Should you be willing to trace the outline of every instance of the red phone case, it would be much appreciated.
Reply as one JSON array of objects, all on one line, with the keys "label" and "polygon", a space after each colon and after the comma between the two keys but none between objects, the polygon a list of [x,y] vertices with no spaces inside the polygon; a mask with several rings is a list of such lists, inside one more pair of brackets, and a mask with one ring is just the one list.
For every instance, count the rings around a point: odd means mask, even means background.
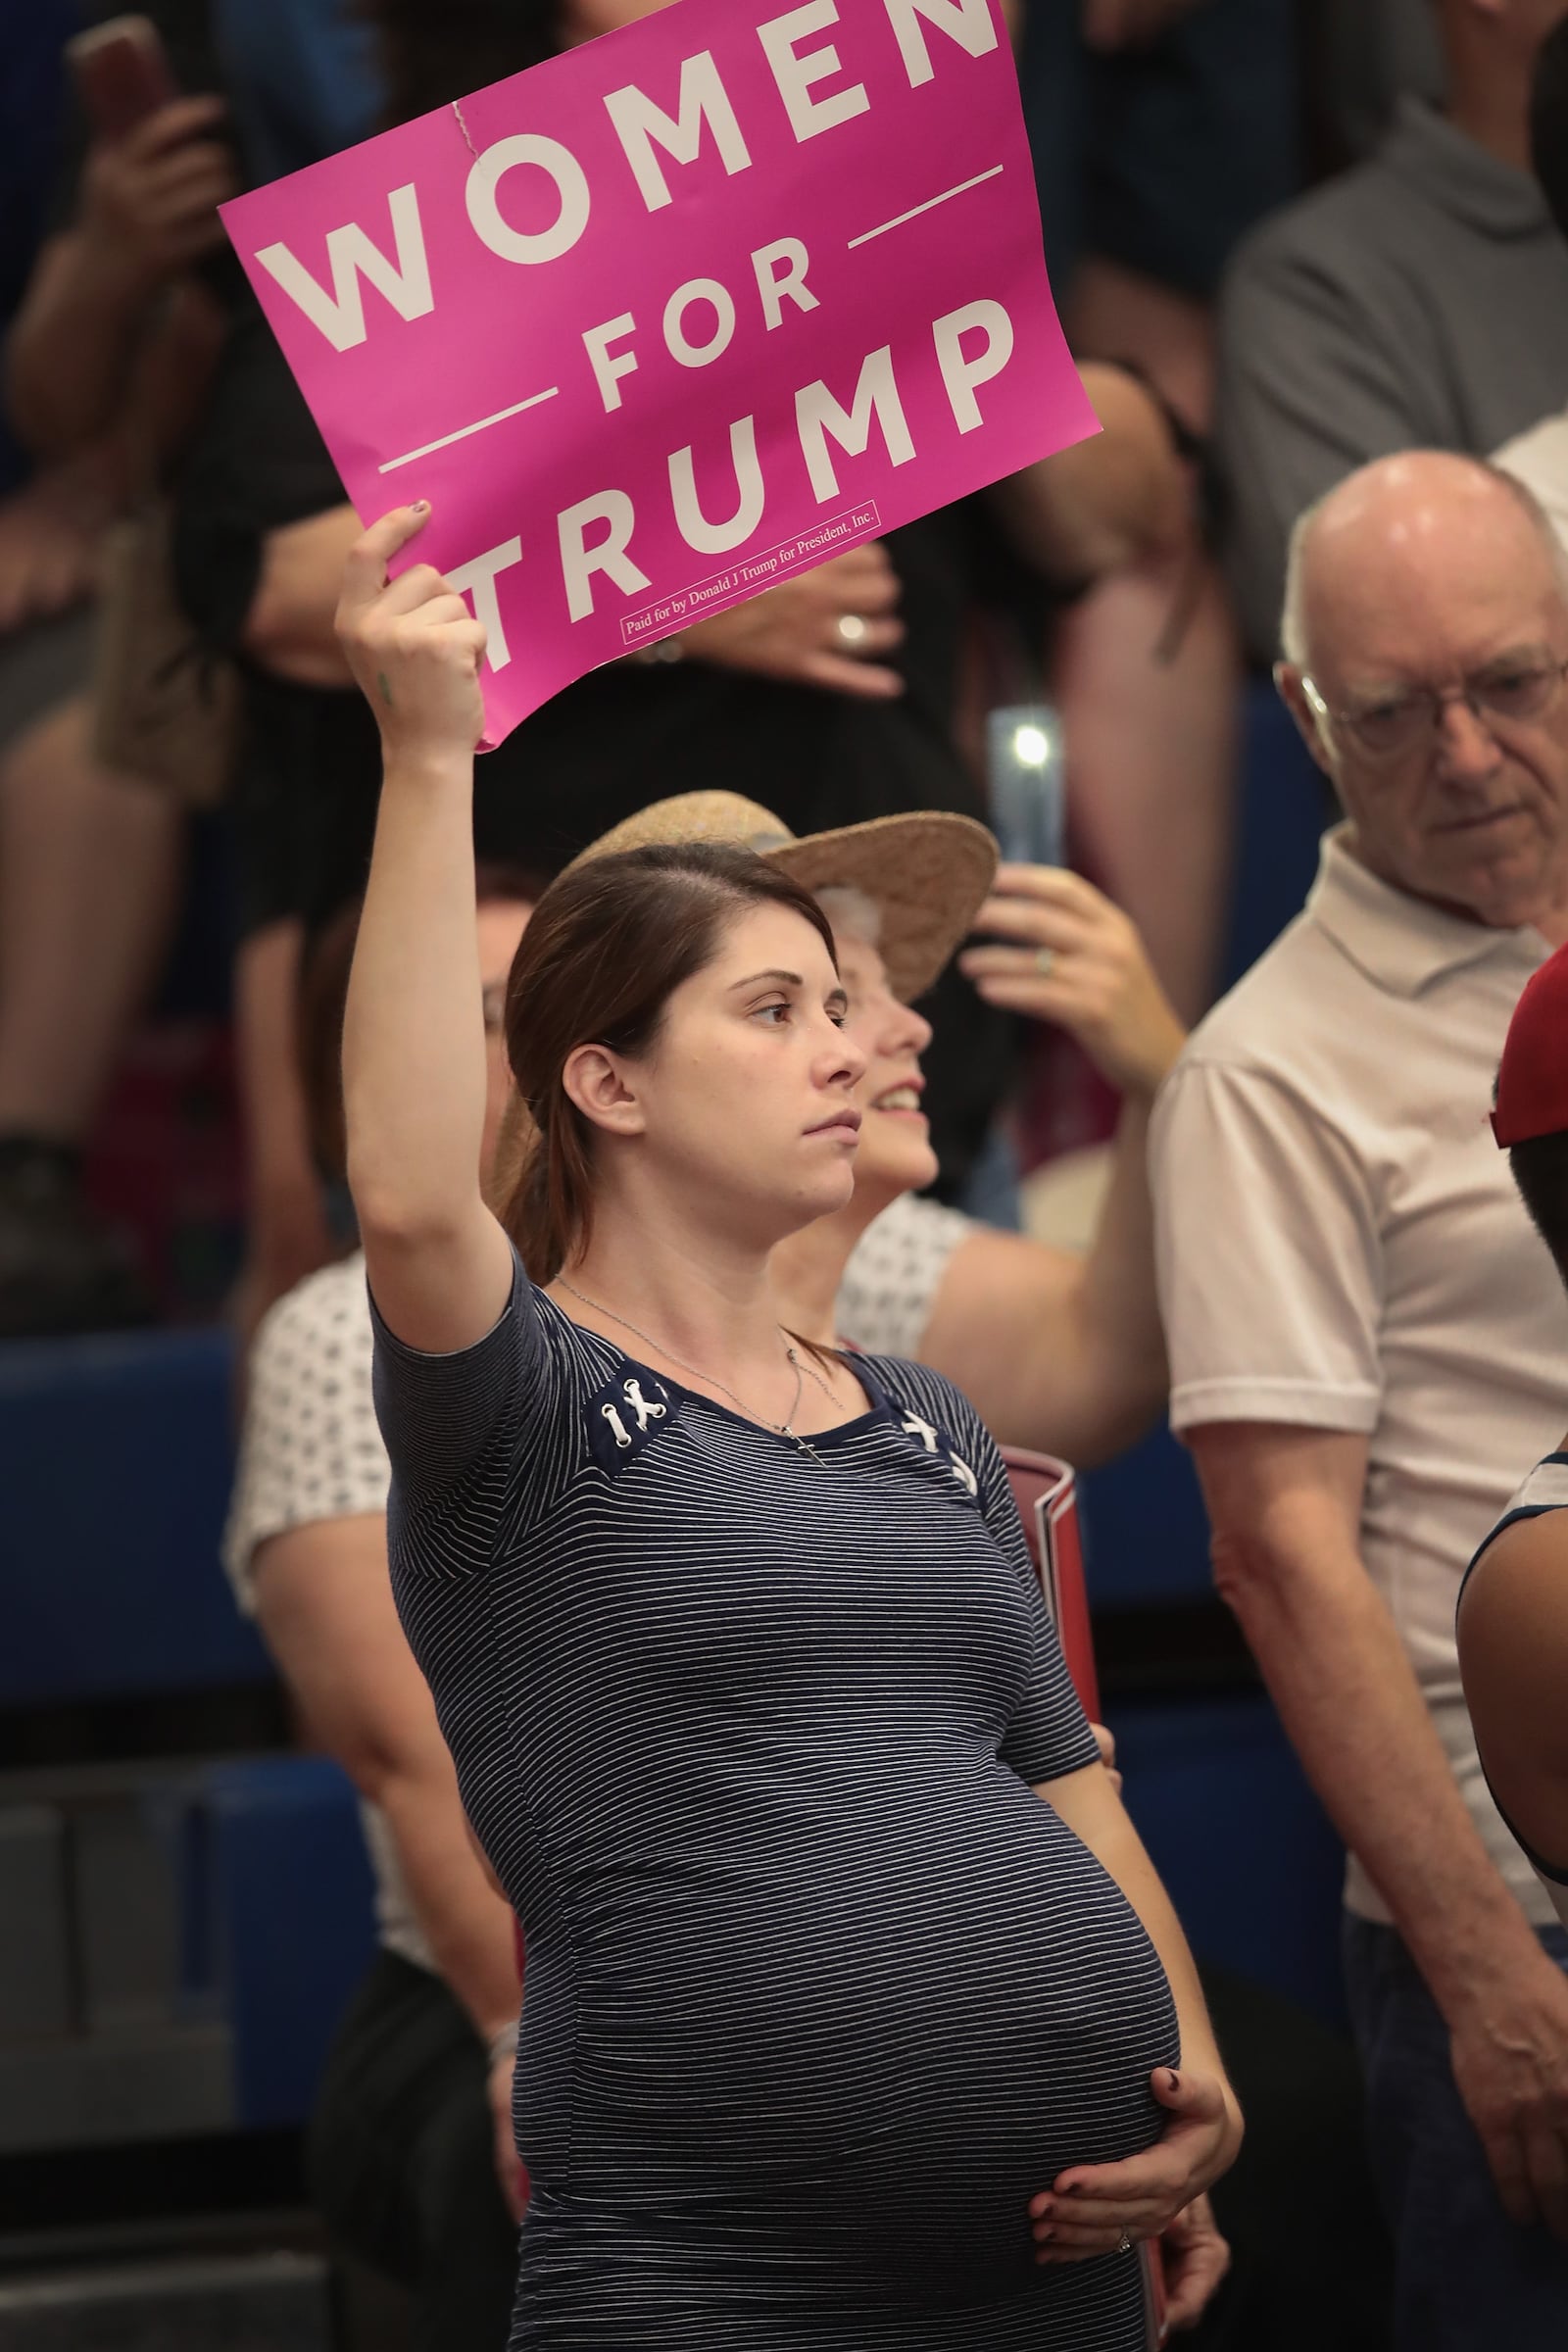
[{"label": "red phone case", "polygon": [[125,14],[70,40],[65,52],[93,135],[110,144],[121,140],[148,116],[179,94],[158,28],[144,16]]}]

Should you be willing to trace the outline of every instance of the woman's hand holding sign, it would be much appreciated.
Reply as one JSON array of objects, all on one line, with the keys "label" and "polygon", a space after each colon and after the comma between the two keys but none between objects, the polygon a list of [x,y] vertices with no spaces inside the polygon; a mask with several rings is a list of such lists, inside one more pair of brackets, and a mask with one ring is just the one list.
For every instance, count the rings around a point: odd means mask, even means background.
[{"label": "woman's hand holding sign", "polygon": [[424,527],[430,509],[424,502],[386,514],[358,539],[346,562],[335,625],[349,667],[375,713],[387,762],[411,765],[473,753],[485,718],[478,675],[487,638],[463,598],[432,566],[417,565],[389,581],[386,565]]},{"label": "woman's hand holding sign", "polygon": [[731,607],[688,627],[681,640],[689,654],[709,662],[866,699],[892,699],[904,693],[903,677],[875,658],[894,652],[906,634],[896,610],[902,592],[898,575],[880,543],[862,543],[811,569],[788,576],[748,603]]}]

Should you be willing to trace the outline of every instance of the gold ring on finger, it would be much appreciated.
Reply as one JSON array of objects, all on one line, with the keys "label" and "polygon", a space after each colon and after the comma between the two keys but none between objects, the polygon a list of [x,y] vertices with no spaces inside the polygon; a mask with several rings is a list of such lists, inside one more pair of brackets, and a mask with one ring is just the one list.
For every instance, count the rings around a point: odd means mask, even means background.
[{"label": "gold ring on finger", "polygon": [[840,615],[836,623],[836,633],[840,643],[847,650],[858,649],[867,638],[869,624],[863,616],[856,613]]}]

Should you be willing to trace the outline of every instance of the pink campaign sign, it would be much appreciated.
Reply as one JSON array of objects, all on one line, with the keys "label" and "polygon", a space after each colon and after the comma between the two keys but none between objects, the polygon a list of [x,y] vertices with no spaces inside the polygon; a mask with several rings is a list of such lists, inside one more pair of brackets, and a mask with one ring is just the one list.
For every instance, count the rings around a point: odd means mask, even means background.
[{"label": "pink campaign sign", "polygon": [[415,554],[462,585],[490,634],[484,681],[489,745],[583,672],[1023,466],[1098,429],[1054,314],[1011,56],[991,0],[814,0],[779,13],[775,0],[683,1],[226,205],[225,223],[363,519],[422,497],[434,512]]}]

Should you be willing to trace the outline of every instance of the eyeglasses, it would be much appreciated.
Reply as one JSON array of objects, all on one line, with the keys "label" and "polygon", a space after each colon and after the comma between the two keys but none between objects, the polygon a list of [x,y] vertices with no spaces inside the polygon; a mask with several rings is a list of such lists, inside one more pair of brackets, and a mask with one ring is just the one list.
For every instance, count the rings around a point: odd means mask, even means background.
[{"label": "eyeglasses", "polygon": [[1391,760],[1411,752],[1440,728],[1446,708],[1462,701],[1479,723],[1494,733],[1496,723],[1524,722],[1542,715],[1552,703],[1568,670],[1568,662],[1534,649],[1477,671],[1456,687],[1441,690],[1424,686],[1338,710],[1331,710],[1313,679],[1303,674],[1300,687],[1317,719],[1343,729],[1374,760]]}]

